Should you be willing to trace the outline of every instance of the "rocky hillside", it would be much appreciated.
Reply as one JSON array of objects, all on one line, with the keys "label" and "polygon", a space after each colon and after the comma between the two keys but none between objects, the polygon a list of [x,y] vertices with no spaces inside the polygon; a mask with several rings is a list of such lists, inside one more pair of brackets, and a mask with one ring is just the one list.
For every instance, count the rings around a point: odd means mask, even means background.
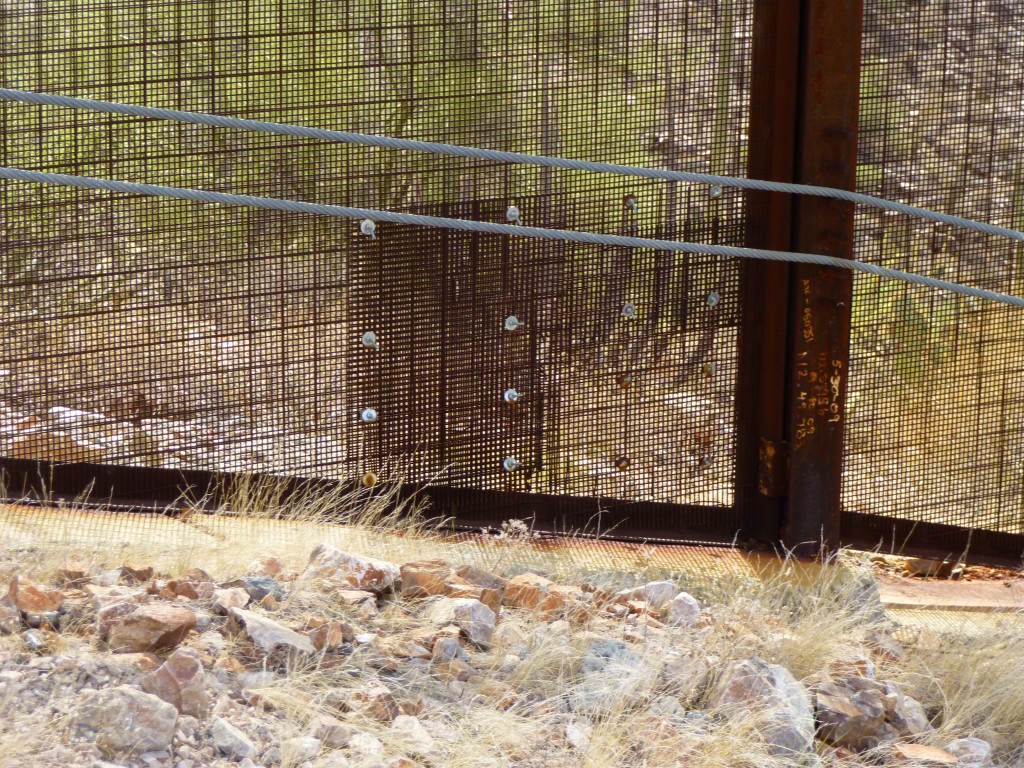
[{"label": "rocky hillside", "polygon": [[[1024,655],[1004,645],[1005,661],[987,655],[967,658],[976,699],[964,699],[956,640],[921,637],[887,622],[872,579],[838,567],[807,589],[776,583],[770,596],[743,590],[693,597],[675,580],[658,580],[618,589],[611,577],[559,584],[536,572],[500,573],[434,559],[395,564],[320,545],[295,568],[273,556],[258,557],[236,578],[218,581],[196,564],[182,563],[181,574],[156,573],[147,566],[87,567],[68,562],[31,581],[27,561],[10,575],[0,609],[0,766],[182,768],[231,765],[336,768],[647,766],[1019,766],[1023,712],[1011,693],[984,685],[1011,672]],[[935,653],[949,653],[947,670],[934,668]]]}]

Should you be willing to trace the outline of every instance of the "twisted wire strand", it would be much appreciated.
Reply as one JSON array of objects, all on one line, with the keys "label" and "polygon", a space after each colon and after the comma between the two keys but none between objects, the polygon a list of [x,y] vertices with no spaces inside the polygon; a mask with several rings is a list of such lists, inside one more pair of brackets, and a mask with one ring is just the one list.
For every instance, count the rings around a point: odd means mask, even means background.
[{"label": "twisted wire strand", "polygon": [[778,182],[561,158],[363,134],[223,116],[0,88],[0,99],[40,105],[79,109],[226,128],[300,137],[506,163],[536,166],[737,188],[832,198],[1024,242],[1024,232],[855,192],[826,187]]},{"label": "twisted wire strand", "polygon": [[1024,298],[871,264],[822,255],[748,248],[534,227],[342,206],[216,192],[0,167],[0,179],[65,186],[147,196],[152,196],[211,204],[248,207],[342,218],[360,219],[483,233],[575,242],[591,245],[654,249],[662,251],[705,254],[734,258],[747,258],[823,265],[864,273],[1024,308]]}]

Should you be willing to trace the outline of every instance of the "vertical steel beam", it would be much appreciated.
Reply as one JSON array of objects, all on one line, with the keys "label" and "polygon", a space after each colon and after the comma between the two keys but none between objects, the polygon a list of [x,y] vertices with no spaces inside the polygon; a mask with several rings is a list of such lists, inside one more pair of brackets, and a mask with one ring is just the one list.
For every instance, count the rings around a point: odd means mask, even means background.
[{"label": "vertical steel beam", "polygon": [[[745,535],[757,541],[779,543],[801,555],[814,555],[838,542],[843,432],[852,282],[848,271],[811,266],[751,263],[746,267],[740,347],[740,378],[737,395],[737,504],[746,517]],[[862,0],[760,0],[755,7],[749,170],[751,177],[852,189],[855,183]],[[749,239],[752,246],[853,257],[853,205],[815,198],[751,192],[748,198]]]},{"label": "vertical steel beam", "polygon": [[[839,544],[846,384],[848,375],[852,285],[851,271],[807,265],[793,265],[790,278],[789,352],[787,358],[787,441],[789,445],[789,485],[782,540],[786,547],[801,555],[816,555]],[[797,113],[796,180],[801,183],[855,189],[863,0],[803,0],[801,58]],[[804,196],[794,200],[793,250],[849,258],[853,257],[854,204]]]},{"label": "vertical steel beam", "polygon": [[[736,504],[744,519],[743,537],[751,542],[773,544],[781,540],[784,494],[785,437],[784,406],[790,264],[752,260],[744,262],[739,345],[739,376],[736,401],[737,453]],[[791,182],[795,176],[795,154],[800,0],[759,0],[755,5],[750,106],[748,174],[751,178]],[[788,251],[792,242],[792,200],[790,195],[753,191],[747,194],[748,243],[753,246]],[[762,461],[771,452],[775,463]]]}]

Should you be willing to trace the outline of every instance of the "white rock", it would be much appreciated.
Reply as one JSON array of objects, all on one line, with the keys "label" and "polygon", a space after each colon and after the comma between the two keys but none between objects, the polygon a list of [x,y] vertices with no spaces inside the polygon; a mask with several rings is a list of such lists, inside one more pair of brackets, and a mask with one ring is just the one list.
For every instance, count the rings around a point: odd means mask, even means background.
[{"label": "white rock", "polygon": [[695,626],[700,616],[701,607],[698,601],[686,592],[679,592],[665,606],[666,623],[673,626],[686,627],[691,627]]},{"label": "white rock", "polygon": [[232,608],[244,608],[249,603],[250,599],[248,592],[244,589],[240,587],[232,587],[215,589],[213,594],[212,609],[217,613],[223,615],[227,615]]},{"label": "white rock", "polygon": [[586,750],[590,743],[591,737],[593,730],[592,726],[580,721],[573,721],[565,726],[565,737],[567,742],[577,750]]},{"label": "white rock", "polygon": [[421,615],[424,619],[440,626],[451,624],[458,626],[470,641],[483,648],[490,648],[497,617],[492,610],[475,598],[458,598],[436,597],[428,600]]},{"label": "white rock", "polygon": [[677,593],[678,588],[674,582],[668,581],[657,581],[647,583],[640,587],[620,591],[615,595],[620,599],[625,601],[636,600],[643,601],[653,607],[659,607],[672,598]]},{"label": "white rock", "polygon": [[391,729],[394,733],[399,734],[407,741],[409,752],[426,757],[437,751],[437,745],[434,739],[416,717],[408,715],[399,715],[392,723]]},{"label": "white rock", "polygon": [[592,643],[585,653],[580,665],[581,678],[571,691],[570,704],[575,712],[590,715],[599,715],[617,712],[636,703],[655,682],[658,672],[656,665],[634,654],[626,644],[616,640],[602,639]]},{"label": "white rock", "polygon": [[307,736],[305,737],[296,737],[284,740],[280,743],[281,761],[288,765],[297,765],[306,761],[314,760],[319,755],[321,748],[321,743],[319,739]]},{"label": "white rock", "polygon": [[958,768],[987,768],[991,767],[992,747],[988,742],[982,739],[974,737],[967,737],[952,741],[945,746],[945,750],[956,756]]},{"label": "white rock", "polygon": [[388,562],[366,558],[343,552],[328,544],[320,544],[312,552],[307,566],[301,575],[301,579],[332,581],[343,587],[381,592],[391,588],[400,577],[400,569],[398,565]]},{"label": "white rock", "polygon": [[360,755],[368,757],[381,755],[384,750],[383,743],[378,739],[370,734],[363,732],[355,732],[350,738],[348,744],[348,749]]},{"label": "white rock", "polygon": [[236,625],[250,640],[256,650],[269,656],[282,656],[290,658],[296,655],[313,655],[316,649],[307,637],[287,628],[268,618],[254,612],[232,607],[228,613]]},{"label": "white rock", "polygon": [[211,733],[214,744],[221,753],[227,756],[239,759],[248,757],[256,750],[253,742],[240,730],[224,719],[216,716],[212,721]]}]

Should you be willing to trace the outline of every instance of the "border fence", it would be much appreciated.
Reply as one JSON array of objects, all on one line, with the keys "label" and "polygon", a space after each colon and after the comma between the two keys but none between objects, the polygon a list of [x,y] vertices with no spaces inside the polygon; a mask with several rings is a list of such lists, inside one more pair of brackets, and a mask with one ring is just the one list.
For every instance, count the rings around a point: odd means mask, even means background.
[{"label": "border fence", "polygon": [[[625,2],[214,0],[63,0],[37,6],[10,1],[0,7],[0,223],[4,335],[0,350],[0,458],[9,498],[89,494],[96,503],[152,507],[210,493],[221,477],[250,473],[362,485],[400,481],[431,496],[437,512],[468,528],[525,518],[539,530],[687,541],[781,543],[804,554],[841,543],[1018,565],[1024,552],[1024,321],[1018,284],[1024,205],[1021,163],[1024,56],[994,68],[991,51],[1021,50],[1024,14],[1002,4],[718,0]],[[846,259],[850,268],[767,259],[781,253]],[[758,179],[858,191],[891,201],[762,184]],[[240,130],[231,117],[260,121],[266,130]]]}]

